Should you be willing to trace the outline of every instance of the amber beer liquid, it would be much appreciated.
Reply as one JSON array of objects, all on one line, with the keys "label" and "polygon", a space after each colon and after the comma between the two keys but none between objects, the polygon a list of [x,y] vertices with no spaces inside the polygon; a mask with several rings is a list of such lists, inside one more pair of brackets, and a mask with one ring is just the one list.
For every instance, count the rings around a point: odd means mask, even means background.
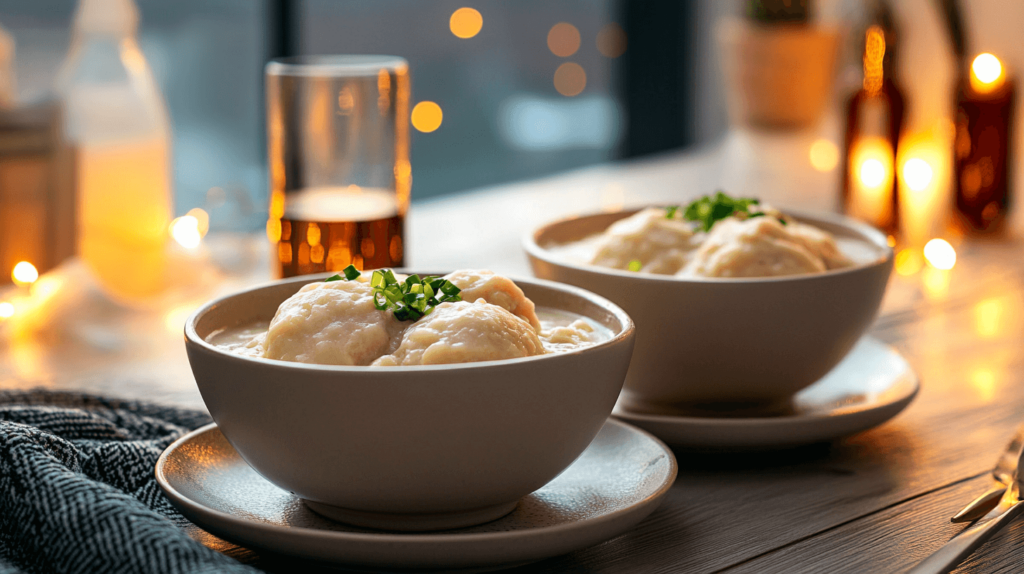
[{"label": "amber beer liquid", "polygon": [[390,56],[305,56],[271,61],[266,68],[268,107],[268,155],[270,201],[267,231],[278,277],[341,271],[351,264],[360,270],[404,266],[404,224],[411,188],[411,171],[408,153],[408,65],[403,59]]},{"label": "amber beer liquid", "polygon": [[340,271],[352,264],[360,270],[404,266],[404,214],[395,200],[395,193],[389,190],[362,189],[354,185],[344,189],[330,188],[313,189],[291,194],[283,218],[268,223],[268,233],[275,244],[278,276],[285,277],[330,271]]}]

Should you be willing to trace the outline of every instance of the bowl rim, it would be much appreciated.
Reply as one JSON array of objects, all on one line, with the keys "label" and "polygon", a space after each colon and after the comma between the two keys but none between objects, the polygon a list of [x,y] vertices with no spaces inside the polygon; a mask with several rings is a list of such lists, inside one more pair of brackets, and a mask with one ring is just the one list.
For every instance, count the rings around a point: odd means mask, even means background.
[{"label": "bowl rim", "polygon": [[883,250],[884,256],[872,261],[838,269],[833,269],[818,273],[806,273],[791,275],[763,277],[680,277],[669,275],[636,272],[567,261],[552,257],[550,251],[538,243],[537,239],[540,235],[553,227],[598,216],[623,214],[623,218],[650,207],[662,207],[658,205],[648,205],[613,211],[595,212],[567,217],[549,222],[524,233],[521,243],[528,256],[562,267],[591,274],[617,276],[643,282],[664,282],[686,284],[751,284],[806,281],[852,273],[881,266],[890,265],[894,259],[894,251],[885,234],[874,227],[841,214],[827,212],[787,209],[782,212],[802,222],[813,225],[818,221],[850,229],[867,238],[873,246]]},{"label": "bowl rim", "polygon": [[[609,311],[623,327],[609,339],[580,349],[510,359],[434,365],[417,365],[394,367],[354,366],[315,364],[247,356],[223,349],[208,342],[198,335],[196,328],[198,321],[209,311],[235,297],[281,285],[296,283],[307,284],[333,276],[335,272],[316,273],[267,282],[249,288],[224,295],[207,302],[191,313],[185,323],[184,330],[186,345],[191,344],[220,356],[225,359],[257,364],[272,368],[281,368],[322,373],[334,372],[386,377],[402,376],[395,373],[411,373],[445,371],[496,367],[547,360],[555,360],[561,357],[583,355],[599,352],[606,347],[623,343],[635,335],[635,324],[628,314],[618,305],[604,297],[581,288],[548,280],[504,275],[516,283],[530,284],[562,292],[585,300]],[[444,273],[425,273],[407,268],[395,268],[394,271],[402,273],[416,272],[422,275],[444,276]]]}]

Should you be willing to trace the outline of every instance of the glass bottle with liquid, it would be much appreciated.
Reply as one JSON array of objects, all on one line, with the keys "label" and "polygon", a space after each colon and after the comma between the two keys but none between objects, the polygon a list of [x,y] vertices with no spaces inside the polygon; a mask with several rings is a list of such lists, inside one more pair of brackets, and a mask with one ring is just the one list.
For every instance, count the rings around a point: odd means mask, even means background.
[{"label": "glass bottle with liquid", "polygon": [[388,56],[308,56],[271,61],[266,68],[270,202],[267,233],[274,250],[277,275],[282,277],[341,270],[351,264],[362,270],[404,265],[404,221],[411,189],[408,124],[409,86],[408,65],[404,59]]},{"label": "glass bottle with liquid", "polygon": [[897,43],[897,35],[891,9],[886,1],[877,3],[877,9],[863,36],[863,79],[861,87],[849,100],[846,111],[842,189],[842,205],[845,213],[868,222],[885,232],[894,240],[900,232],[900,201],[898,195],[896,162],[899,138],[904,122],[905,98],[895,79]]},{"label": "glass bottle with liquid", "polygon": [[160,293],[165,285],[165,250],[173,203],[170,179],[170,123],[166,105],[135,38],[139,12],[132,0],[80,0],[74,21],[71,47],[57,78],[56,87],[64,105],[65,134],[76,151],[75,170],[78,223],[78,252],[106,292],[117,299],[130,302],[145,300]]}]

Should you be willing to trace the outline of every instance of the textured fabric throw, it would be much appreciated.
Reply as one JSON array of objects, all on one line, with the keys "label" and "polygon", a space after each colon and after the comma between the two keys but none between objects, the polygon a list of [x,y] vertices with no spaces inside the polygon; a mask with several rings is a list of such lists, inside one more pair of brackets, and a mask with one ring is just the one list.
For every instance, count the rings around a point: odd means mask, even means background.
[{"label": "textured fabric throw", "polygon": [[185,432],[211,421],[202,413],[73,393],[40,391],[0,391],[0,574],[31,572],[251,572],[255,571],[191,539],[181,528],[189,523],[168,504],[154,479],[154,464],[164,448]]}]

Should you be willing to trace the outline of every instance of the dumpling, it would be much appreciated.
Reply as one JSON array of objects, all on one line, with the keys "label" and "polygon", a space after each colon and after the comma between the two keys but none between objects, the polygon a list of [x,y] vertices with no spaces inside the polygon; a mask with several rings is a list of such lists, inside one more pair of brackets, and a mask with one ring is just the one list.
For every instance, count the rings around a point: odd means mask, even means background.
[{"label": "dumpling", "polygon": [[784,225],[775,217],[765,216],[743,220],[730,217],[716,223],[690,263],[680,272],[680,276],[730,277],[766,277],[821,272],[826,270],[825,263],[787,232]]},{"label": "dumpling", "polygon": [[691,223],[682,219],[681,210],[677,211],[671,219],[667,217],[664,208],[646,208],[629,217],[615,222],[604,233],[590,262],[595,265],[619,269],[628,269],[631,262],[639,261],[641,271],[660,274],[674,274],[686,264],[692,252],[698,245],[703,234],[695,234]]},{"label": "dumpling", "polygon": [[540,328],[540,322],[536,314],[534,304],[512,280],[488,270],[458,270],[444,277],[461,289],[460,295],[463,301],[472,303],[480,299],[504,309],[528,322],[538,332]]},{"label": "dumpling", "polygon": [[263,342],[265,358],[325,365],[368,365],[375,359],[388,351],[392,340],[402,328],[390,311],[377,310],[373,301],[373,291],[368,283],[357,281],[334,281],[308,284],[280,305]]},{"label": "dumpling", "polygon": [[817,227],[789,220],[786,230],[795,242],[800,243],[803,247],[822,260],[828,269],[834,269],[852,266],[854,262],[840,251],[833,236]]},{"label": "dumpling", "polygon": [[373,366],[399,366],[462,363],[517,358],[543,354],[544,348],[535,329],[525,321],[503,308],[477,299],[474,303],[466,301],[443,303],[434,308],[433,312],[417,321],[407,328],[397,348],[392,354],[383,356],[373,362]]}]

